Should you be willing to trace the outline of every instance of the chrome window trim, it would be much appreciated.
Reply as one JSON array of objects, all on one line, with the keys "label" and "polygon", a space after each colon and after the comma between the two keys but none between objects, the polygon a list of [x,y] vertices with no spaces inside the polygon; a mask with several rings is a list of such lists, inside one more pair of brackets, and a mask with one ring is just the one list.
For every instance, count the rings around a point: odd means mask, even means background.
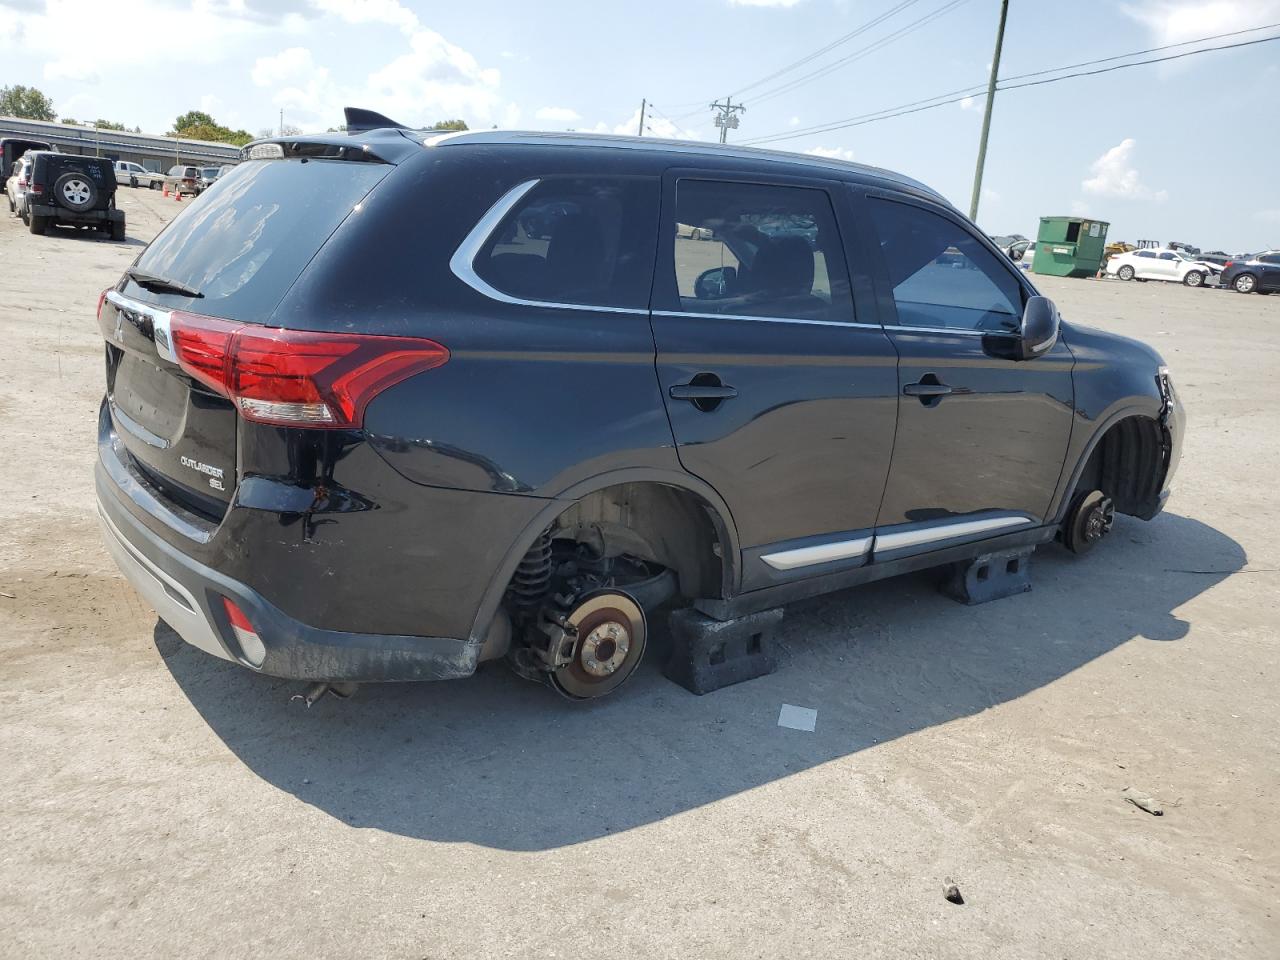
[{"label": "chrome window trim", "polygon": [[[154,348],[159,356],[175,364],[179,362],[173,343],[171,325],[173,311],[157,308],[132,299],[114,290],[109,290],[105,299],[120,311],[140,315],[150,319],[152,326],[152,337]],[[117,340],[121,339],[119,318],[117,324]]]},{"label": "chrome window trim", "polygon": [[1001,516],[995,516],[971,520],[964,520],[894,533],[876,534],[874,548],[876,552],[897,550],[982,533],[989,533],[1037,524],[1036,519],[1024,514],[1008,514]]},{"label": "chrome window trim", "polygon": [[510,305],[566,310],[577,310],[635,315],[647,315],[649,311],[642,309],[599,305],[563,303],[525,299],[504,293],[479,276],[474,267],[474,261],[496,228],[511,211],[541,180],[536,178],[517,184],[496,201],[474,226],[455,251],[449,262],[450,269],[456,277],[487,298]]},{"label": "chrome window trim", "polygon": [[762,555],[760,559],[775,570],[787,571],[801,567],[840,560],[866,556],[871,550],[873,538],[869,536],[849,540],[785,550]]},{"label": "chrome window trim", "polygon": [[757,316],[681,311],[652,310],[654,316],[736,320],[843,327],[854,327],[880,330],[884,329],[881,325],[853,321],[821,320],[765,316]]},{"label": "chrome window trim", "polygon": [[985,331],[976,329],[931,327],[904,325],[885,325],[883,329],[892,331],[954,334],[964,336],[984,336],[988,335],[1016,337],[1020,335],[1015,331]]}]

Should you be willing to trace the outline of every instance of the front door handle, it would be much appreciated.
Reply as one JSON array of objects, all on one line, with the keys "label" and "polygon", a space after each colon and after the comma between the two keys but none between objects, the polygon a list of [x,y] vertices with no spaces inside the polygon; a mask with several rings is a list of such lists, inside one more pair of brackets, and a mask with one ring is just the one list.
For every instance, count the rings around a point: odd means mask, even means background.
[{"label": "front door handle", "polygon": [[735,398],[739,395],[736,388],[726,385],[711,385],[683,384],[681,385],[672,385],[669,390],[669,395],[674,399],[694,401],[703,400],[719,400]]}]

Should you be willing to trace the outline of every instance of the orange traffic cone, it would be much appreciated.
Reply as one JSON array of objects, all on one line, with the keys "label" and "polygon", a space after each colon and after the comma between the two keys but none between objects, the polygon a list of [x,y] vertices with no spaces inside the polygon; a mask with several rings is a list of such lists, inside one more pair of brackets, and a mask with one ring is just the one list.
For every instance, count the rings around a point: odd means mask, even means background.
[{"label": "orange traffic cone", "polygon": [[175,201],[180,202],[182,201],[182,194],[180,190],[175,190],[174,195]]},{"label": "orange traffic cone", "polygon": [[162,185],[162,196],[166,198],[169,196],[169,191],[166,185]]}]

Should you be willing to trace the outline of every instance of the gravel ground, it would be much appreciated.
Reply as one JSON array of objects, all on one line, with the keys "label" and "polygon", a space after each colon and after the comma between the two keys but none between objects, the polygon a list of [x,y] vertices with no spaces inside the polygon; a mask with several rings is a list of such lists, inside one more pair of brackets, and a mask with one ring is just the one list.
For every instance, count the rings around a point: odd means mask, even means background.
[{"label": "gravel ground", "polygon": [[[1150,525],[1123,517],[1106,545],[1084,561],[1048,546],[1034,557],[1032,593],[969,609],[942,597],[922,574],[792,606],[783,628],[785,663],[776,675],[696,699],[648,667],[613,699],[575,707],[495,666],[454,684],[362,688],[354,700],[301,708],[294,684],[263,678],[185,647],[139,600],[100,547],[90,480],[103,353],[92,316],[96,297],[179,206],[153,192],[121,190],[131,241],[120,245],[63,232],[32,238],[15,219],[0,218],[0,342],[4,343],[0,404],[7,439],[0,480],[0,951],[11,957],[801,957],[805,956],[1273,958],[1280,955],[1277,703],[1279,525],[1273,479],[1280,467],[1280,300],[1162,284],[1042,280],[1067,317],[1152,341],[1170,364],[1192,418],[1170,510]],[[782,703],[818,710],[813,733],[778,727]],[[1160,799],[1166,815],[1154,818],[1122,799],[1127,786]],[[958,883],[965,905],[943,900],[946,877]]]}]

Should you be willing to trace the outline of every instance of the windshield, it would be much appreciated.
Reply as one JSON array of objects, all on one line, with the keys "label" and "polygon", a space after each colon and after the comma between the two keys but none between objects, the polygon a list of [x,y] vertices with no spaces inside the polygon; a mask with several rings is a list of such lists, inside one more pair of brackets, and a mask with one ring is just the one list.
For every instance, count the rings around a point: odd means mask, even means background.
[{"label": "windshield", "polygon": [[220,169],[216,167],[202,168],[202,175],[208,178],[217,178]]}]

